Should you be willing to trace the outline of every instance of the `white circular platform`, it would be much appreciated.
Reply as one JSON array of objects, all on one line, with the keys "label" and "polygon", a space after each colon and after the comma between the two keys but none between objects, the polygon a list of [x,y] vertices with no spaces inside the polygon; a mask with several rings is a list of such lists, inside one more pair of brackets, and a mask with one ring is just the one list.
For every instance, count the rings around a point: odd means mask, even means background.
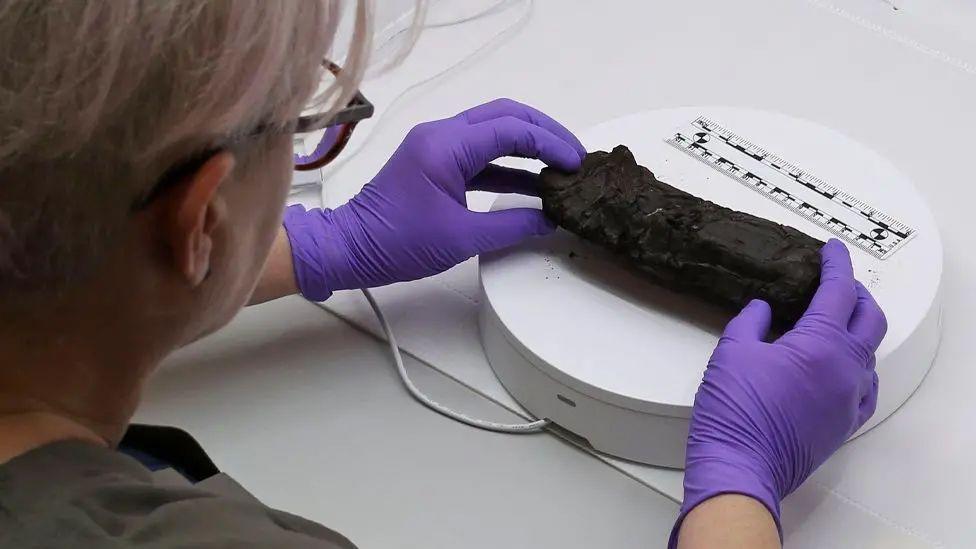
[{"label": "white circular platform", "polygon": [[[693,399],[709,356],[730,313],[704,305],[701,301],[658,288],[595,246],[561,230],[555,234],[481,259],[482,308],[480,321],[483,345],[496,375],[516,400],[537,417],[546,417],[588,441],[597,450],[631,460],[669,467],[683,467],[685,441]],[[881,390],[876,414],[859,433],[871,428],[895,411],[917,388],[930,367],[940,341],[942,246],[932,215],[911,182],[888,161],[865,146],[837,132],[810,122],[763,111],[717,107],[699,107],[650,111],[627,116],[596,126],[580,137],[589,150],[608,150],[620,143],[628,145],[639,162],[652,170],[660,179],[705,199],[789,225],[825,241],[831,233],[664,143],[676,129],[703,114],[918,230],[917,235],[884,261],[851,246],[857,277],[871,289],[888,316],[890,330],[877,355]],[[540,205],[538,199],[512,195],[499,197],[493,209]]]}]

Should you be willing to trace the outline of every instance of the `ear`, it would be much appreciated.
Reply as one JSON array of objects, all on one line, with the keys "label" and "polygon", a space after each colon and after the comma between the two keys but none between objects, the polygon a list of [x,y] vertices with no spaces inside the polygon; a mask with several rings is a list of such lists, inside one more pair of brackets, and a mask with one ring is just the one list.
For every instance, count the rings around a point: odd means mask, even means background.
[{"label": "ear", "polygon": [[211,157],[194,172],[186,176],[161,202],[159,206],[165,209],[162,216],[165,227],[164,237],[169,245],[174,266],[190,286],[199,286],[210,272],[215,230],[226,220],[226,204],[217,189],[230,177],[236,163],[233,154],[222,150]]}]

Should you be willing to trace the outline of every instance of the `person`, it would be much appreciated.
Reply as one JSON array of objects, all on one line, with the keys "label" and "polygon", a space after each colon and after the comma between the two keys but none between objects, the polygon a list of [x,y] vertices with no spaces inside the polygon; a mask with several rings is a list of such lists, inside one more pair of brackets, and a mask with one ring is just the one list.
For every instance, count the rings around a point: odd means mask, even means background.
[{"label": "person", "polygon": [[[351,541],[326,527],[263,505],[206,461],[178,464],[172,449],[193,443],[140,444],[148,433],[129,424],[149,376],[170,352],[222,327],[245,305],[296,293],[319,301],[342,289],[378,286],[433,275],[476,255],[551,232],[553,225],[534,208],[482,213],[468,210],[464,194],[471,190],[532,193],[536,174],[492,165],[494,159],[511,155],[535,158],[567,172],[577,169],[586,150],[569,130],[542,112],[510,100],[498,100],[414,128],[382,169],[351,201],[333,210],[283,208],[292,172],[292,135],[308,102],[342,106],[355,92],[369,44],[366,2],[356,3],[353,39],[345,69],[322,95],[315,91],[339,24],[339,0],[193,0],[145,1],[5,0],[0,8],[0,47],[7,52],[0,75],[0,505],[0,547],[355,547]],[[770,309],[753,301],[729,324],[710,362],[695,402],[688,441],[685,500],[670,543],[679,548],[780,546],[779,501],[798,486],[873,413],[878,387],[873,354],[885,333],[885,317],[866,289],[855,281],[847,248],[833,240],[824,247],[822,282],[806,315],[785,336],[769,341]]]}]

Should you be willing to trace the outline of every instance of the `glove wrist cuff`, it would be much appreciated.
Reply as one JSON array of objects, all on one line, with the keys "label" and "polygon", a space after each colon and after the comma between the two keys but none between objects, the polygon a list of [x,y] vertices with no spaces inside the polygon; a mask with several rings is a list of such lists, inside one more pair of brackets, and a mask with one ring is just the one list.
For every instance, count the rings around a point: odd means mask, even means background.
[{"label": "glove wrist cuff", "polygon": [[753,498],[765,506],[775,522],[781,541],[783,536],[780,518],[780,499],[774,481],[762,468],[733,459],[725,457],[704,459],[689,458],[684,481],[684,498],[678,518],[673,528],[668,545],[669,549],[676,549],[679,532],[684,519],[695,507],[707,500],[724,494],[738,494]]},{"label": "glove wrist cuff", "polygon": [[290,241],[294,273],[297,285],[302,296],[311,301],[325,301],[337,290],[343,289],[337,269],[346,262],[344,241],[335,229],[330,210],[313,209],[308,211],[301,205],[293,205],[286,209],[283,221],[283,226]]}]

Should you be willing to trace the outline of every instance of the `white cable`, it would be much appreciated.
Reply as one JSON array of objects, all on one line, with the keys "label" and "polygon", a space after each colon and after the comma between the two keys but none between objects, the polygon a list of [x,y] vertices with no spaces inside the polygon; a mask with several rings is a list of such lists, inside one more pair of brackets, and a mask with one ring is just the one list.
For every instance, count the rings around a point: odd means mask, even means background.
[{"label": "white cable", "polygon": [[423,29],[432,29],[448,27],[457,25],[480,19],[494,13],[507,4],[511,3],[514,0],[501,0],[479,12],[453,20],[427,23],[423,25]]},{"label": "white cable", "polygon": [[539,432],[549,425],[549,420],[543,419],[521,424],[506,424],[476,419],[447,407],[433,400],[418,389],[407,374],[400,350],[392,330],[376,300],[368,290],[364,289],[362,291],[370,305],[385,335],[399,375],[407,389],[414,398],[427,407],[447,417],[459,422],[482,429],[495,432],[519,434]]},{"label": "white cable", "polygon": [[[521,3],[526,7],[515,21],[495,34],[487,41],[472,52],[459,60],[438,72],[426,78],[411,84],[405,88],[391,100],[387,107],[375,120],[375,124],[364,140],[353,150],[344,155],[342,159],[333,163],[329,170],[328,176],[333,177],[340,172],[342,168],[370,144],[373,138],[379,131],[388,113],[392,111],[399,102],[411,92],[452,72],[494,45],[507,35],[529,20],[534,4],[534,0],[525,0]],[[323,208],[328,205],[326,194],[327,185],[323,182],[320,191],[320,198]],[[483,17],[490,13],[506,1],[494,6],[483,12],[471,17]]]},{"label": "white cable", "polygon": [[[474,51],[451,65],[429,77],[413,83],[403,89],[375,119],[375,125],[367,135],[365,140],[354,150],[342,155],[342,160],[333,163],[325,175],[324,169],[317,170],[323,178],[327,175],[333,176],[371,142],[373,133],[379,128],[386,114],[405,96],[412,91],[441,77],[460,67],[464,63],[487,49],[502,37],[526,21],[531,12],[535,0],[520,0],[526,8],[518,19],[494,35]],[[504,10],[508,5],[519,0],[501,0],[479,12],[453,20],[422,24],[423,29],[439,29],[458,25],[478,20]],[[320,194],[320,202],[323,207],[327,205],[326,196],[326,186],[324,181],[293,184],[288,192],[290,197],[304,192],[309,189],[318,187]],[[383,43],[375,47],[376,51],[381,50],[410,29],[402,29],[386,39]]]}]

